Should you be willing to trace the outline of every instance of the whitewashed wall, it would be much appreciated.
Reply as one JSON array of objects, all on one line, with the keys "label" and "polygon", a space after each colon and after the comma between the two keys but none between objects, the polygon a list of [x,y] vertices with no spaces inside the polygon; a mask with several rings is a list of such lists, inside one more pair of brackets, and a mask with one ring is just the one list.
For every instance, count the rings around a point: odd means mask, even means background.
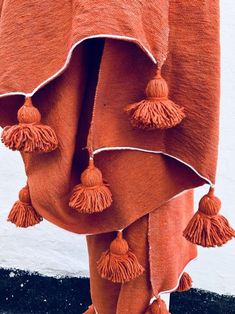
[{"label": "whitewashed wall", "polygon": [[6,221],[9,210],[12,206],[13,202],[18,199],[18,191],[25,183],[26,177],[25,177],[23,164],[19,152],[12,152],[4,147],[0,144],[0,229],[0,267],[9,268],[17,268],[34,272],[36,271],[49,276],[88,276],[88,263],[87,258],[85,237],[72,233],[59,228],[45,220],[40,224],[34,227],[25,229],[17,228],[12,224]]},{"label": "whitewashed wall", "polygon": [[[52,276],[89,276],[86,250],[86,245],[84,237],[63,230],[45,221],[34,228],[30,228],[26,230],[18,229],[13,225],[6,222],[7,214],[12,204],[17,199],[18,191],[25,181],[23,165],[19,154],[9,151],[0,144],[0,263],[0,267],[11,268],[17,268]],[[220,150],[217,177],[217,192],[223,200],[223,212],[235,226],[235,166],[234,162],[235,150],[235,60],[235,0],[221,0],[221,28],[222,62],[222,83],[221,116]],[[189,266],[189,270],[194,280],[194,286],[220,293],[235,294],[235,239],[221,249],[199,249],[199,259]],[[199,188],[196,193],[196,202],[204,192],[205,188]]]},{"label": "whitewashed wall", "polygon": [[[222,54],[221,59],[221,68],[222,72],[221,83],[221,110],[220,133],[219,159],[218,166],[216,190],[223,202],[223,212],[235,228],[235,165],[234,161],[235,151],[235,108],[234,104],[235,86],[235,60],[234,56],[235,52],[235,4],[234,0],[221,0],[221,50]],[[223,247],[215,249],[199,249],[199,260],[194,263],[191,268],[195,286],[217,292],[222,293],[235,295],[235,239]],[[198,198],[202,193],[203,189],[199,188],[196,194]]]}]

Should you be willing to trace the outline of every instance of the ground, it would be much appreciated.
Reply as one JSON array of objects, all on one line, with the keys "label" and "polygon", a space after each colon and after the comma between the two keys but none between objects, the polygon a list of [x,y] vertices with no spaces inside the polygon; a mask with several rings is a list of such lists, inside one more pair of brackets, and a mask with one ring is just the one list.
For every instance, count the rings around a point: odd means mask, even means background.
[{"label": "ground", "polygon": [[[44,277],[37,274],[29,274],[25,272],[14,270],[8,270],[0,269],[0,314],[78,314],[82,314],[83,312],[91,302],[89,292],[89,279],[85,278],[58,278]],[[171,296],[171,314],[235,314],[235,296],[224,296],[197,289],[193,289],[184,293],[173,293]]]}]

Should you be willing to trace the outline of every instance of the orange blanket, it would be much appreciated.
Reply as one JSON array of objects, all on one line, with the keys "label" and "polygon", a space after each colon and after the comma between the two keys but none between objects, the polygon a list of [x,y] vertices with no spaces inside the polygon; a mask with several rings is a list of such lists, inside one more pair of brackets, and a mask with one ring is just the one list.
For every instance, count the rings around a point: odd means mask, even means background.
[{"label": "orange blanket", "polygon": [[[94,305],[99,314],[127,313],[140,314],[146,309],[147,313],[165,307],[159,297],[161,292],[188,289],[191,281],[183,271],[188,262],[196,256],[195,244],[210,247],[222,245],[234,236],[234,232],[224,217],[219,214],[220,202],[214,195],[218,139],[220,65],[219,58],[219,10],[217,1],[180,1],[176,0],[124,1],[85,1],[77,0],[55,1],[34,0],[29,3],[23,0],[12,2],[4,0],[0,3],[0,125],[4,128],[1,139],[11,150],[20,150],[28,179],[9,215],[9,220],[21,228],[39,223],[44,218],[61,227],[70,231],[87,235],[91,274],[91,289]],[[201,200],[198,212],[193,217],[192,189],[208,182],[211,187],[209,193]],[[129,303],[128,293],[135,295],[134,288],[139,302]],[[158,299],[148,308],[149,301],[153,295]],[[92,307],[88,311],[92,313],[96,310]],[[113,299],[106,297],[109,292]]]}]

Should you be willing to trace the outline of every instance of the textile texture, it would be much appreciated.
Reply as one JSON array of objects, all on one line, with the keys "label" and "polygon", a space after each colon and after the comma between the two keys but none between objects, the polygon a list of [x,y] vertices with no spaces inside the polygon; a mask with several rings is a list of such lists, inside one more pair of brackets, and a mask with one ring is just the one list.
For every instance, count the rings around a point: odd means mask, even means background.
[{"label": "textile texture", "polygon": [[[24,162],[31,202],[38,214],[52,223],[71,232],[87,235],[90,266],[92,300],[98,314],[117,314],[121,313],[144,314],[152,296],[158,297],[161,292],[176,290],[181,275],[188,262],[196,257],[196,246],[183,238],[183,232],[193,214],[193,189],[206,183],[215,184],[217,158],[220,84],[219,10],[218,1],[141,0],[129,1],[80,0],[48,1],[2,0],[0,6],[0,127],[17,124],[17,111],[24,103],[25,97],[31,97],[33,104],[41,112],[41,122],[52,127],[58,138],[58,148],[49,153],[30,153],[20,150]],[[132,126],[124,109],[126,105],[137,102],[145,97],[145,87],[154,74],[157,66],[162,67],[161,72],[168,85],[170,99],[184,108],[185,116],[181,123],[172,128],[146,131]],[[126,283],[113,283],[99,276],[96,263],[101,253],[108,249],[118,230],[123,230],[123,235],[145,270],[144,274]],[[81,182],[81,174],[88,165],[89,151],[91,147],[96,167],[100,170],[112,193],[112,205],[103,211],[90,214],[84,214],[72,208],[69,203],[73,187]]]}]

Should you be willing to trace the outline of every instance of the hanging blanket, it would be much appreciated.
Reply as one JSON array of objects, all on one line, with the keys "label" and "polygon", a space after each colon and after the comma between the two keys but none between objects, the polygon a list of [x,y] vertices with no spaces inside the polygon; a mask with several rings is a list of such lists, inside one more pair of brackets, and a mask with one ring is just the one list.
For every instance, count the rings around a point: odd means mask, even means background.
[{"label": "hanging blanket", "polygon": [[[157,312],[159,308],[168,312],[159,296],[162,292],[188,289],[192,281],[183,271],[189,261],[196,257],[196,244],[206,247],[220,246],[235,236],[225,217],[219,214],[220,201],[214,194],[218,141],[219,98],[220,70],[218,1],[139,0],[131,1],[78,0],[50,1],[1,0],[0,5],[0,125],[4,128],[1,137],[3,143],[12,150],[19,150],[24,161],[27,180],[9,214],[8,220],[20,227],[28,227],[41,222],[43,218],[69,231],[87,235],[91,274],[91,291],[94,304],[87,313],[96,311],[100,314],[129,313],[136,314]],[[209,193],[201,199],[198,211],[193,215],[192,189],[206,183],[210,185]],[[148,308],[152,296],[157,298]],[[114,298],[107,301],[108,291]],[[130,300],[134,288],[134,300]]]}]

